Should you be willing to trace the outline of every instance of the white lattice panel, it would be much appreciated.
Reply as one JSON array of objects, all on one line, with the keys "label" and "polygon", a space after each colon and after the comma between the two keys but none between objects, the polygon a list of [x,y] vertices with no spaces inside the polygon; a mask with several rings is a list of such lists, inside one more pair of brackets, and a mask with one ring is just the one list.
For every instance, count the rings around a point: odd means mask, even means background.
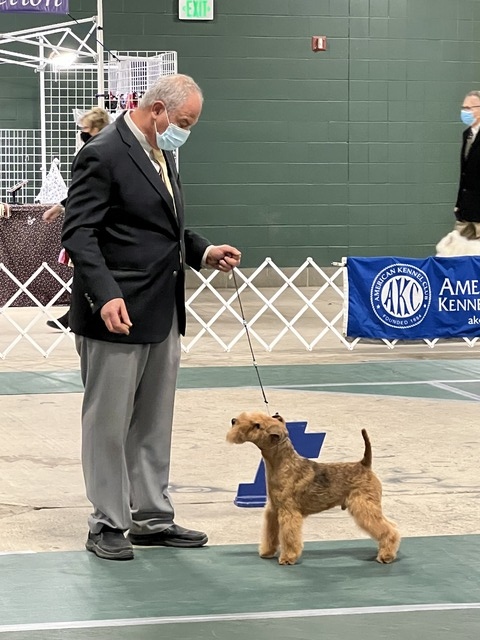
[{"label": "white lattice panel", "polygon": [[[231,284],[228,288],[215,286],[223,276],[217,271],[205,275],[193,271],[199,280],[198,286],[189,292],[187,303],[188,332],[182,343],[182,350],[188,353],[198,348],[227,351],[244,349],[247,329],[253,345],[267,351],[283,348],[312,351],[319,348],[344,348],[351,351],[362,342],[361,338],[350,341],[342,334],[344,307],[343,278],[345,266],[328,273],[309,258],[289,276],[268,257],[250,276],[238,269],[234,271],[237,288]],[[57,333],[45,333],[45,320],[57,318],[60,314],[54,305],[65,290],[69,291],[71,282],[64,282],[45,262],[24,282],[21,281],[1,263],[0,271],[14,282],[18,289],[0,309],[0,358],[15,357],[16,346],[25,341],[38,353],[45,358],[49,357],[62,342],[73,337],[69,330],[62,330]],[[50,301],[42,305],[29,290],[29,286],[42,271],[46,270],[58,283],[58,288]],[[12,308],[20,292],[28,295],[34,308]],[[450,341],[435,340],[418,341],[429,348],[449,346]],[[263,286],[265,272],[276,277],[276,286]],[[378,345],[391,349],[395,348],[399,341],[381,340]],[[479,339],[464,339],[457,341],[467,347],[474,347]],[[304,286],[305,275],[309,281],[315,281],[315,285]],[[242,308],[249,309],[244,320],[242,316]]]}]

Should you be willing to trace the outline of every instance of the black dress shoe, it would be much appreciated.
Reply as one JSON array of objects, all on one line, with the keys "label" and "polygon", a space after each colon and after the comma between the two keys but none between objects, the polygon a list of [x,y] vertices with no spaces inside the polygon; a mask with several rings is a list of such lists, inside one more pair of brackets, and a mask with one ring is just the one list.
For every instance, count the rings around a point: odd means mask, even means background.
[{"label": "black dress shoe", "polygon": [[97,556],[104,559],[115,560],[129,560],[134,558],[134,554],[132,545],[128,539],[126,539],[122,530],[116,529],[103,525],[100,533],[96,534],[89,532],[87,540],[85,545],[87,550],[92,552]]},{"label": "black dress shoe", "polygon": [[48,320],[46,323],[48,327],[58,330],[60,330],[58,323],[65,328],[68,328],[69,324],[68,312],[62,316],[55,321],[53,320]]},{"label": "black dress shoe", "polygon": [[198,531],[187,529],[175,524],[162,531],[155,533],[140,535],[129,533],[128,538],[132,544],[142,546],[162,546],[186,548],[200,547],[204,545],[208,542],[208,537],[206,533]]}]

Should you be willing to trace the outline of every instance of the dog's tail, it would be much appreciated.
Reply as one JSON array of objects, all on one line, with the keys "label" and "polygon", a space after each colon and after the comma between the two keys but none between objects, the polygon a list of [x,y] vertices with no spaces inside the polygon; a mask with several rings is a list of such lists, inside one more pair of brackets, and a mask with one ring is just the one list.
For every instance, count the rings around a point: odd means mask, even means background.
[{"label": "dog's tail", "polygon": [[369,469],[372,465],[372,452],[370,440],[367,431],[363,428],[361,432],[365,443],[365,447],[364,456],[360,463]]}]

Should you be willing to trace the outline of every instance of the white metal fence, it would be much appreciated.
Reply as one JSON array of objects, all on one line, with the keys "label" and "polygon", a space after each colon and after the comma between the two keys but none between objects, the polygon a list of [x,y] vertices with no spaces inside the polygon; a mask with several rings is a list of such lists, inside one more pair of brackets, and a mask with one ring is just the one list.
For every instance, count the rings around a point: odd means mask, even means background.
[{"label": "white metal fence", "polygon": [[34,129],[0,129],[0,202],[10,202],[12,198],[8,191],[25,180],[29,181],[19,190],[15,197],[19,203],[32,202],[41,186],[41,174],[39,170],[41,163],[41,141],[40,130]]},{"label": "white metal fence", "polygon": [[[183,352],[189,353],[199,349],[229,352],[245,347],[246,326],[253,346],[268,351],[284,348],[310,351],[331,346],[352,350],[363,340],[348,340],[342,333],[344,314],[343,280],[345,267],[321,268],[310,257],[296,269],[283,270],[268,257],[257,269],[248,272],[237,269],[233,279],[215,271],[206,273],[190,272],[187,293],[187,309],[188,331],[182,342]],[[12,279],[18,289],[0,308],[0,359],[24,357],[26,347],[46,359],[62,345],[69,344],[73,337],[70,331],[60,328],[56,333],[45,327],[45,321],[60,316],[59,310],[54,305],[65,291],[70,291],[71,280],[65,282],[44,262],[25,282],[21,282],[4,264],[0,264],[0,277]],[[28,288],[44,270],[59,285],[47,304],[42,304]],[[15,301],[22,293],[29,297],[32,307],[15,307]],[[450,341],[435,340],[417,341],[428,348],[441,347]],[[383,340],[378,343],[392,350],[398,341]],[[462,341],[465,347],[475,347],[477,338]]]}]

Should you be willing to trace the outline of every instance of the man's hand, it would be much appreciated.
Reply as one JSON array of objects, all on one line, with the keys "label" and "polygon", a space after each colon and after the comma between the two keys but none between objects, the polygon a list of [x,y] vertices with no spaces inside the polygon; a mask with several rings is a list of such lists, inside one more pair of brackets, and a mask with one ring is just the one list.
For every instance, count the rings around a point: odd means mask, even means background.
[{"label": "man's hand", "polygon": [[57,219],[64,211],[64,206],[60,204],[56,204],[49,208],[43,213],[42,217],[45,222],[50,223]]},{"label": "man's hand", "polygon": [[129,331],[132,326],[132,324],[129,318],[125,303],[123,298],[116,298],[118,299],[113,299],[107,302],[101,309],[100,315],[106,326],[109,331],[116,334],[122,334],[129,335]]},{"label": "man's hand", "polygon": [[240,264],[241,254],[237,249],[229,245],[221,245],[217,246],[212,246],[209,251],[206,257],[206,265],[223,272],[229,272]]}]

